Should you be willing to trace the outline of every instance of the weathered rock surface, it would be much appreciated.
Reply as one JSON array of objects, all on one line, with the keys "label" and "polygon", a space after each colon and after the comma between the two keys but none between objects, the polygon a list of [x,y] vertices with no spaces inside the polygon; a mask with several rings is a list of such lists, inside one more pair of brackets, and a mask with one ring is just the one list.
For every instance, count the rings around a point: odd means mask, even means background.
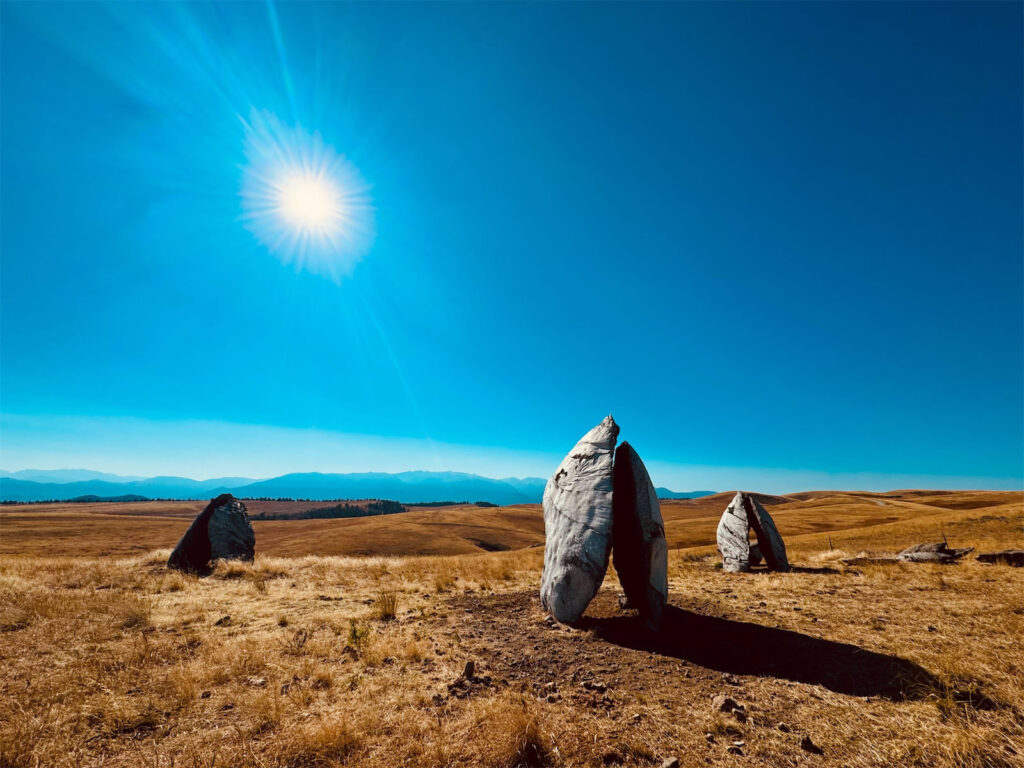
[{"label": "weathered rock surface", "polygon": [[[761,504],[749,494],[738,492],[723,514],[717,530],[718,549],[723,558],[723,570],[730,572],[746,571],[763,557],[769,570],[782,571],[790,570],[784,543],[771,517]],[[753,529],[757,542],[757,547],[750,547],[749,534]]]},{"label": "weathered rock surface", "polygon": [[597,426],[584,435],[562,462],[546,486],[543,498],[546,544],[540,594],[542,605],[558,622],[575,623],[598,590],[606,573],[612,541],[613,453],[620,429],[609,415]]},{"label": "weathered rock surface", "polygon": [[243,503],[228,494],[223,494],[211,501],[195,519],[176,546],[168,560],[168,568],[197,573],[208,573],[214,561],[220,559],[234,559],[252,561],[254,557],[255,536]]},{"label": "weathered rock surface", "polygon": [[1024,550],[1020,549],[1010,549],[999,552],[985,553],[978,554],[976,560],[984,563],[1001,564],[1017,567],[1024,567]]},{"label": "weathered rock surface", "polygon": [[723,570],[727,572],[743,572],[749,570],[750,562],[749,524],[747,520],[746,513],[740,501],[742,494],[738,493],[722,515],[717,530],[717,541],[718,549],[723,559]]},{"label": "weathered rock surface", "polygon": [[951,563],[956,561],[973,551],[973,548],[951,549],[946,542],[933,542],[910,546],[897,555],[899,560],[906,562],[924,562]]},{"label": "weathered rock surface", "polygon": [[788,558],[783,540],[767,510],[749,494],[743,494],[745,506],[750,524],[755,534],[758,544],[758,549],[769,569],[777,571],[789,571]]},{"label": "weathered rock surface", "polygon": [[629,605],[637,609],[649,628],[655,631],[660,625],[667,598],[667,546],[657,493],[643,462],[629,443],[624,442],[616,449],[613,474],[613,487],[612,560]]}]

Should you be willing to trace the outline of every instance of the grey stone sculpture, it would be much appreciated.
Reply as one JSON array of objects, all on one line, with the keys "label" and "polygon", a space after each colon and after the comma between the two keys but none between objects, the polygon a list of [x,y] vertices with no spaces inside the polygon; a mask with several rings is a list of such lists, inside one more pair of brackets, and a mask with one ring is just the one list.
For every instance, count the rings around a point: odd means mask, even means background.
[{"label": "grey stone sculpture", "polygon": [[629,605],[637,609],[649,629],[656,630],[661,622],[667,598],[667,546],[657,493],[643,462],[629,443],[624,442],[616,449],[613,476],[613,506],[612,543],[613,563]]},{"label": "grey stone sculpture", "polygon": [[619,430],[612,417],[608,416],[597,426],[584,435],[562,462],[546,486],[543,498],[546,544],[540,594],[542,605],[560,623],[573,623],[577,621],[601,585],[607,568],[612,541],[613,454]]},{"label": "grey stone sculpture", "polygon": [[[784,543],[771,517],[761,504],[749,494],[738,492],[723,514],[717,530],[718,549],[723,559],[723,570],[730,572],[745,572],[763,558],[769,570],[778,571],[789,571],[789,565]],[[757,542],[756,547],[751,547],[748,536],[753,529]]]},{"label": "grey stone sculpture", "polygon": [[220,559],[234,559],[252,561],[254,557],[255,536],[243,503],[228,494],[222,494],[211,501],[195,519],[180,540],[168,559],[168,568],[202,574],[209,573],[213,561]]}]

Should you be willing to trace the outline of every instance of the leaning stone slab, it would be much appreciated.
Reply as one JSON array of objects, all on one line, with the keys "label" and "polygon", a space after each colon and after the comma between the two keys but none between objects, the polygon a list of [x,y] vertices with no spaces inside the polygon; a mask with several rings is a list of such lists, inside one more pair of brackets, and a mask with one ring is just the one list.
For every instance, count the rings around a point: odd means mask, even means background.
[{"label": "leaning stone slab", "polygon": [[784,542],[767,510],[749,494],[743,494],[744,504],[751,527],[754,531],[758,545],[758,549],[769,569],[775,571],[788,571],[790,567]]},{"label": "leaning stone slab", "polygon": [[933,542],[910,546],[897,555],[899,560],[906,562],[935,562],[944,564],[953,563],[973,551],[973,548],[950,549],[945,542]]},{"label": "leaning stone slab", "polygon": [[542,605],[558,622],[575,623],[599,589],[607,569],[612,539],[613,453],[620,429],[609,415],[601,423],[584,435],[562,462],[546,486],[543,498],[546,544],[540,594]]},{"label": "leaning stone slab", "polygon": [[667,598],[667,546],[657,493],[643,462],[628,442],[622,442],[615,452],[612,539],[612,560],[629,605],[637,609],[649,628],[655,631],[660,625]]},{"label": "leaning stone slab", "polygon": [[984,553],[978,554],[976,558],[979,562],[994,564],[1002,564],[1014,567],[1024,567],[1024,550],[1020,549],[1008,549],[1000,552]]},{"label": "leaning stone slab", "polygon": [[234,559],[252,561],[254,556],[255,537],[243,503],[228,494],[222,494],[211,501],[195,519],[171,553],[168,562],[168,568],[202,574],[210,572],[213,561],[220,559]]},{"label": "leaning stone slab", "polygon": [[[749,494],[738,492],[723,514],[717,530],[718,549],[723,559],[723,570],[730,572],[745,572],[763,558],[768,568],[774,571],[789,571],[789,565],[784,542],[768,512]],[[752,528],[758,541],[756,547],[752,548],[749,542],[749,533]]]}]

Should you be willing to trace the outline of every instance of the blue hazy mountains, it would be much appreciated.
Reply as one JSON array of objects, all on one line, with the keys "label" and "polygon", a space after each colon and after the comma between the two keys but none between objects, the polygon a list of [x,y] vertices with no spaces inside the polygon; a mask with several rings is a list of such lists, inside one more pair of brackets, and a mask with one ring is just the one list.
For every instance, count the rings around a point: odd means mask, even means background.
[{"label": "blue hazy mountains", "polygon": [[[113,475],[85,470],[25,470],[13,473],[0,472],[0,500],[22,502],[77,499],[84,497],[115,499],[125,496],[168,499],[203,499],[227,492],[241,498],[291,498],[317,500],[340,499],[389,499],[404,503],[448,501],[487,501],[502,505],[540,502],[546,480],[539,478],[513,478],[495,479],[466,473],[416,471],[397,473],[348,473],[344,474],[296,473],[261,480],[233,477],[198,480],[169,476],[142,478]],[[711,494],[704,491],[677,493],[664,488],[657,488],[661,498],[691,498]]]}]

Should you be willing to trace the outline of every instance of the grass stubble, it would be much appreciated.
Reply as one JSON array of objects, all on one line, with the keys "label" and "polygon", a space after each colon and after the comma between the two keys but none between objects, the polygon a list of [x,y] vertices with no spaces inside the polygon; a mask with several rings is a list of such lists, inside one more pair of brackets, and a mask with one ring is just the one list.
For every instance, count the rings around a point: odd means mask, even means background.
[{"label": "grass stubble", "polygon": [[[511,632],[545,624],[539,603],[515,616],[497,614],[491,633],[467,629],[455,601],[537,593],[542,555],[540,548],[450,557],[258,557],[254,564],[220,563],[208,579],[166,571],[166,550],[124,558],[4,556],[0,559],[0,767],[83,766],[321,768],[336,766],[555,766],[658,765],[670,755],[689,765],[952,766],[1024,766],[1024,572],[968,560],[956,566],[909,564],[847,568],[842,557],[890,548],[889,542],[916,536],[925,541],[938,524],[960,545],[996,548],[1020,545],[1021,509],[1012,505],[946,511],[941,519],[924,518],[830,534],[841,548],[829,549],[825,534],[801,534],[788,541],[792,561],[820,571],[784,574],[723,574],[711,546],[681,549],[670,554],[670,596],[698,598],[709,613],[840,642],[915,662],[940,682],[906,701],[838,693],[828,687],[763,675],[742,675],[737,689],[718,672],[681,661],[671,678],[634,660],[628,679],[615,685],[613,705],[584,707],[563,680],[556,695],[536,691],[546,680],[499,679],[457,697],[449,689],[471,658],[483,677]],[[614,675],[618,649],[587,630],[559,628],[526,652],[542,654],[571,636],[602,653],[599,674]],[[745,700],[745,720],[712,710],[710,697],[724,691]],[[815,755],[799,745],[806,734],[824,753]],[[619,591],[612,569],[602,590]],[[566,645],[565,669],[580,664]]]}]

